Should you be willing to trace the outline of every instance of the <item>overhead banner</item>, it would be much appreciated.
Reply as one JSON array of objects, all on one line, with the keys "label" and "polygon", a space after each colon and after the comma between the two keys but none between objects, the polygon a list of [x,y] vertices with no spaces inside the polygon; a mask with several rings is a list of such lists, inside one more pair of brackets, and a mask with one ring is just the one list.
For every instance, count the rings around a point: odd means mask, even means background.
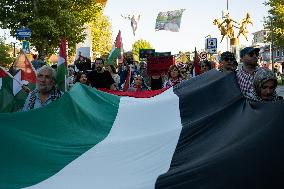
[{"label": "overhead banner", "polygon": [[156,22],[155,30],[157,31],[162,30],[170,31],[175,32],[179,32],[181,22],[181,18],[183,13],[185,10],[186,9],[181,9],[179,10],[170,11],[164,12],[160,12],[157,17]]}]

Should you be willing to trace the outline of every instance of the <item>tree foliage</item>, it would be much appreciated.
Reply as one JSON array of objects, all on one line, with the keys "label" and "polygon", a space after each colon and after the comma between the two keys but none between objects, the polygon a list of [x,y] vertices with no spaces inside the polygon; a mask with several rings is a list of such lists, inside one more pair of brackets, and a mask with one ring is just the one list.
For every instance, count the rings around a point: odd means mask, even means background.
[{"label": "tree foliage", "polygon": [[83,41],[85,37],[84,31],[84,23],[88,23],[95,20],[94,16],[97,12],[102,10],[102,5],[96,3],[96,0],[7,0],[3,1],[0,1],[0,21],[1,19],[0,27],[4,28],[11,29],[11,35],[16,36],[16,30],[23,27],[29,27],[32,31],[32,35],[30,39],[31,45],[35,47],[39,53],[50,54],[54,52],[59,46],[60,39],[64,37],[67,39],[69,48],[74,51],[76,44]]},{"label": "tree foliage", "polygon": [[5,67],[7,68],[12,64],[13,60],[14,59],[10,56],[9,51],[12,51],[11,47],[8,45],[4,43],[4,39],[0,38],[0,65],[1,67]]},{"label": "tree foliage", "polygon": [[[102,11],[100,11],[95,14],[95,20],[94,20],[89,24],[91,29],[92,45],[92,49],[93,53],[98,53],[103,57],[108,55],[111,49],[112,45],[112,33],[111,24],[108,19],[105,15],[103,15]],[[95,57],[95,55],[92,56]]]},{"label": "tree foliage", "polygon": [[[265,27],[271,30],[271,19],[269,18],[272,18],[273,24],[273,31],[275,43],[275,46],[282,47],[284,47],[284,1],[282,0],[269,0],[269,1],[265,3],[267,5],[271,7],[269,10],[269,12],[271,16],[265,19]],[[271,38],[271,33],[270,36],[268,38],[269,41]]]},{"label": "tree foliage", "polygon": [[135,44],[132,45],[132,49],[134,60],[135,61],[139,61],[139,50],[142,49],[152,49],[152,48],[151,44],[148,41],[141,39],[139,40],[133,43]]},{"label": "tree foliage", "polygon": [[180,51],[176,56],[176,59],[175,59],[177,63],[181,62],[185,63],[189,63],[190,61],[190,52],[184,52]]}]

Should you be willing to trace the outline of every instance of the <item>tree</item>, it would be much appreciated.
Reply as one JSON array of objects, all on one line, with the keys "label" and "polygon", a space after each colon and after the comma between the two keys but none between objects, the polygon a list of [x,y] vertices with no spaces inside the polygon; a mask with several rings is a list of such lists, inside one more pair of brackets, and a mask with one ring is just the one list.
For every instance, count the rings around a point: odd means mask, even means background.
[{"label": "tree", "polygon": [[31,45],[35,47],[39,54],[43,53],[47,55],[51,54],[58,48],[61,38],[65,37],[68,42],[68,47],[74,52],[76,44],[83,41],[85,37],[84,31],[84,24],[94,20],[95,13],[103,8],[102,4],[97,4],[95,0],[55,0],[57,1],[49,0],[6,0],[0,2],[0,21],[1,19],[0,27],[4,28],[11,29],[11,35],[16,36],[16,30],[23,27],[29,27],[32,31],[32,35],[30,39]]},{"label": "tree", "polygon": [[132,50],[134,58],[134,61],[139,61],[139,50],[142,49],[152,49],[152,48],[151,44],[148,41],[141,39],[135,42],[134,43],[132,46]]},{"label": "tree", "polygon": [[[108,19],[105,15],[103,15],[102,11],[100,11],[95,14],[95,19],[89,24],[91,28],[92,45],[92,49],[93,53],[98,53],[103,57],[108,55],[112,47],[112,35],[111,24]],[[95,55],[92,56],[95,57]]]},{"label": "tree", "polygon": [[13,59],[8,52],[12,50],[10,46],[4,43],[4,39],[0,38],[0,66],[8,68],[12,63],[13,61]]},{"label": "tree", "polygon": [[[274,42],[275,46],[279,47],[283,47],[284,45],[284,7],[283,0],[269,0],[269,1],[265,3],[267,5],[271,7],[268,12],[269,12],[271,16],[265,19],[265,26],[266,28],[271,30],[271,19],[273,23],[273,28]],[[270,34],[267,39],[267,41],[270,41],[271,39],[271,34]]]},{"label": "tree", "polygon": [[179,51],[179,52],[176,56],[176,60],[177,64],[179,62],[187,63],[190,62],[190,53],[189,52],[185,52]]}]

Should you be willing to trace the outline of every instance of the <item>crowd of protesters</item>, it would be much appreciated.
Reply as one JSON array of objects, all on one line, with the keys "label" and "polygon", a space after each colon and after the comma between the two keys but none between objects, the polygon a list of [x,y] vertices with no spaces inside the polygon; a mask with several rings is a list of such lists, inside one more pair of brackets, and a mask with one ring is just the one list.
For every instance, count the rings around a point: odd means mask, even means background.
[{"label": "crowd of protesters", "polygon": [[[78,73],[80,77],[83,71],[84,80],[82,82],[78,79],[75,81],[94,87],[114,90],[131,91],[136,91],[155,90],[174,86],[197,75],[194,70],[194,62],[185,63],[181,62],[170,66],[167,73],[162,73],[149,76],[147,73],[147,61],[141,61],[140,63],[133,61],[134,62],[125,61],[124,63],[120,62],[116,67],[113,65],[104,65],[104,61],[99,58],[94,62],[93,70],[88,73],[81,69]],[[252,47],[246,47],[240,51],[241,62],[244,64],[238,70],[238,63],[233,53],[228,51],[222,53],[220,59],[220,67],[216,68],[216,64],[214,62],[207,60],[203,60],[199,62],[200,75],[212,69],[217,69],[222,72],[234,72],[241,91],[245,98],[252,100],[264,101],[269,100],[278,100],[282,98],[276,95],[277,80],[275,74],[267,68],[259,67],[258,63],[259,49]]]},{"label": "crowd of protesters", "polygon": [[[166,73],[161,73],[149,76],[147,73],[147,62],[145,61],[138,62],[132,61],[119,62],[116,66],[112,65],[105,65],[103,58],[97,58],[93,64],[80,55],[74,64],[76,68],[68,67],[68,77],[67,81],[70,89],[75,83],[79,83],[99,89],[129,91],[135,91],[137,92],[149,90],[156,90],[164,88],[169,88],[194,77],[198,75],[195,71],[193,62],[185,63],[181,62],[171,65]],[[215,63],[208,60],[203,60],[198,63],[200,74],[203,74],[211,69],[217,69],[222,72],[231,72],[235,73],[240,90],[245,98],[252,101],[275,101],[283,99],[282,97],[277,95],[276,90],[277,84],[277,80],[274,72],[267,68],[259,67],[258,62],[259,48],[247,47],[240,51],[241,62],[244,64],[238,70],[238,63],[234,54],[228,51],[222,53],[220,59],[220,67],[216,68]],[[51,68],[50,69],[45,65],[41,68],[39,68],[37,76],[37,89],[31,92],[28,98],[27,98],[24,110],[27,110],[43,106],[45,104],[47,104],[60,97],[63,93],[55,89],[55,78]]]}]

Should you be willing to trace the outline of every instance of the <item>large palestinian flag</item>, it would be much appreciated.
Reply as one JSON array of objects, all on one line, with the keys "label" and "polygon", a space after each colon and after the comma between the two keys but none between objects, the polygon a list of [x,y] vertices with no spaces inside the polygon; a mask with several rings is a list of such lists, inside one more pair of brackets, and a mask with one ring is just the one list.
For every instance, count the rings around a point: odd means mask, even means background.
[{"label": "large palestinian flag", "polygon": [[251,188],[283,188],[284,168],[284,154],[283,150],[284,138],[283,116],[284,106],[283,102],[261,103],[255,103],[247,102],[241,95],[236,82],[234,74],[222,73],[213,70],[183,83],[151,98],[120,97],[81,85],[76,85],[60,99],[45,107],[27,112],[8,114],[0,114],[0,188],[7,189],[19,188],[60,189],[130,189],[173,188],[206,189]]}]

